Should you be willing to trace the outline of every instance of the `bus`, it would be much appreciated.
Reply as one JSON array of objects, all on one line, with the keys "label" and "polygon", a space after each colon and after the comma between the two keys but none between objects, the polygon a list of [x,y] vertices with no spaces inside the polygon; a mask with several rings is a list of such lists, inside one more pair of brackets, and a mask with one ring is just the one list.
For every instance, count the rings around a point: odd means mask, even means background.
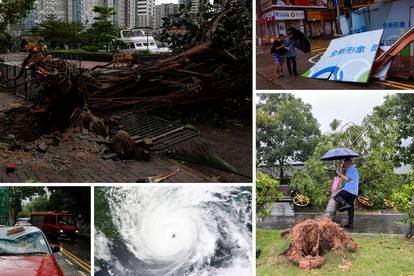
[{"label": "bus", "polygon": [[37,226],[39,228],[48,236],[55,238],[66,238],[74,240],[79,236],[79,228],[74,225],[73,215],[68,212],[64,211],[47,211],[45,212],[32,212],[31,214],[30,221],[33,226]]}]

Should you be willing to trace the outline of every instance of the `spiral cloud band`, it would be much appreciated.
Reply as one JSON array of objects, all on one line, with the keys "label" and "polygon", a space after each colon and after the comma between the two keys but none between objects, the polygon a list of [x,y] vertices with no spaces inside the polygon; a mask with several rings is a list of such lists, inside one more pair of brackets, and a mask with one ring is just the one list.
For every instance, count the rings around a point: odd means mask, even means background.
[{"label": "spiral cloud band", "polygon": [[108,195],[112,220],[120,237],[118,240],[108,241],[98,230],[95,240],[95,252],[103,265],[96,274],[109,275],[240,275],[251,275],[251,188],[227,187],[128,187],[126,188],[109,188]]}]

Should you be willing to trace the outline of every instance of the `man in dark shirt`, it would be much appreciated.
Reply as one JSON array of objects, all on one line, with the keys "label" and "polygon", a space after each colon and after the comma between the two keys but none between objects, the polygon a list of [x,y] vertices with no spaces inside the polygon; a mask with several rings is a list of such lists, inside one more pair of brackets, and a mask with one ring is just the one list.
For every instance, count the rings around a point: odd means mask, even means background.
[{"label": "man in dark shirt", "polygon": [[285,38],[286,37],[282,34],[275,39],[271,48],[271,53],[276,66],[276,77],[279,78],[283,76],[283,72],[284,54],[288,49],[286,47],[284,43]]}]

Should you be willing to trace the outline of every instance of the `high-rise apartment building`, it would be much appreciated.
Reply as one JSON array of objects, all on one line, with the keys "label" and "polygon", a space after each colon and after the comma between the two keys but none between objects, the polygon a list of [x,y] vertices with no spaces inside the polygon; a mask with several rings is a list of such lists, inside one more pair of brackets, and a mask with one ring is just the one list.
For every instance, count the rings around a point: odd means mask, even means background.
[{"label": "high-rise apartment building", "polygon": [[191,13],[195,13],[194,14],[199,12],[200,6],[200,0],[179,0],[179,4],[181,5],[182,4],[186,4],[191,3]]},{"label": "high-rise apartment building", "polygon": [[135,27],[136,21],[136,0],[97,0],[97,4],[106,6],[114,8],[115,14],[113,19],[116,26],[120,28],[124,28]]},{"label": "high-rise apartment building", "polygon": [[156,5],[155,10],[154,30],[159,31],[162,29],[163,22],[163,18],[165,18],[178,13],[179,9],[179,4],[169,3],[168,4],[164,4]]},{"label": "high-rise apartment building", "polygon": [[145,27],[154,28],[155,10],[155,0],[136,0],[136,12],[137,10],[136,17],[136,26],[139,27]]}]

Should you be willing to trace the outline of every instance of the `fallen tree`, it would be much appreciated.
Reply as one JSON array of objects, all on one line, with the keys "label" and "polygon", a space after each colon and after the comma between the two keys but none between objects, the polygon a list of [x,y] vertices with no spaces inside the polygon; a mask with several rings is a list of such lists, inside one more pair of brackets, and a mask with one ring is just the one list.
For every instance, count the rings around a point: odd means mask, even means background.
[{"label": "fallen tree", "polygon": [[[251,3],[246,1],[230,0],[210,9],[209,16],[202,19],[201,31],[205,34],[192,40],[192,44],[186,44],[181,51],[174,55],[154,62],[135,65],[126,60],[125,66],[120,66],[120,60],[114,58],[113,62],[103,66],[97,66],[91,69],[79,68],[71,62],[50,56],[42,45],[28,44],[29,54],[22,64],[22,68],[34,72],[32,78],[23,81],[20,85],[30,85],[35,82],[42,87],[38,97],[21,108],[9,110],[0,116],[6,117],[8,123],[0,122],[0,137],[13,133],[18,139],[31,140],[45,132],[61,131],[74,126],[103,131],[103,115],[119,110],[134,110],[138,112],[164,111],[182,106],[217,105],[227,99],[251,97],[252,90],[251,69],[251,26],[242,26],[244,32],[224,28],[237,28],[237,20],[240,15],[251,11]],[[25,127],[30,130],[35,126],[39,129],[30,136],[24,131]],[[223,40],[224,36],[234,33],[231,41]],[[21,79],[24,75],[22,71],[15,79]]]},{"label": "fallen tree", "polygon": [[340,225],[327,218],[311,220],[304,221],[285,231],[281,235],[283,239],[292,238],[289,246],[281,255],[286,256],[291,261],[298,264],[299,268],[306,270],[317,268],[320,268],[323,264],[324,258],[322,257],[331,251],[338,252],[342,250],[348,250],[352,252],[357,250],[358,246],[350,236],[345,231]]}]

